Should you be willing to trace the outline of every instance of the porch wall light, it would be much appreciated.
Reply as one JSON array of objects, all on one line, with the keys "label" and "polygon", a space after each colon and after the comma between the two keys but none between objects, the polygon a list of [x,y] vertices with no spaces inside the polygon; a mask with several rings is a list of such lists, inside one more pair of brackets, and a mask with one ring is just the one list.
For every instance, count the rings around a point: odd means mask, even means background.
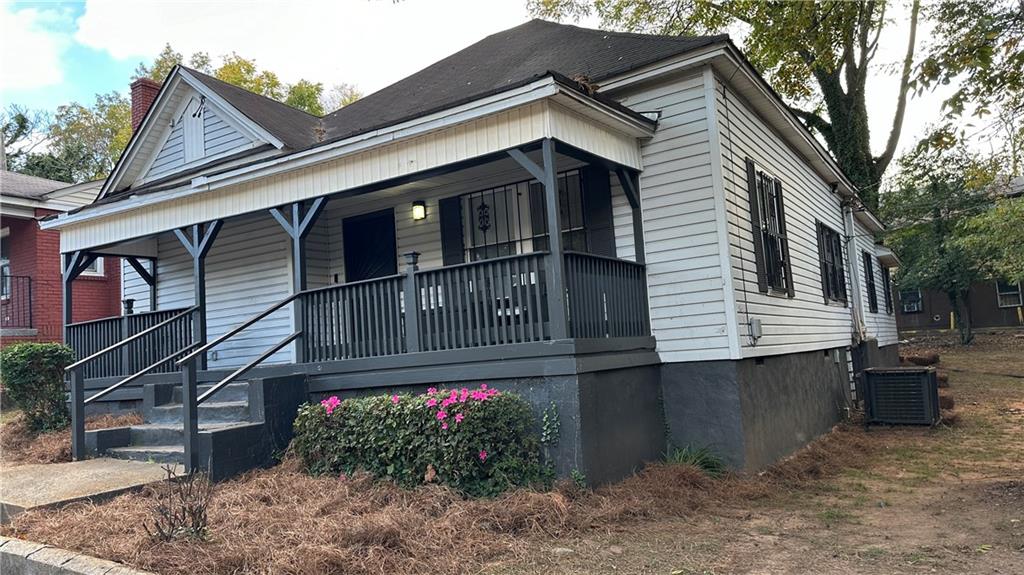
[{"label": "porch wall light", "polygon": [[417,221],[422,220],[426,218],[426,206],[424,201],[414,201],[412,204],[412,220]]}]

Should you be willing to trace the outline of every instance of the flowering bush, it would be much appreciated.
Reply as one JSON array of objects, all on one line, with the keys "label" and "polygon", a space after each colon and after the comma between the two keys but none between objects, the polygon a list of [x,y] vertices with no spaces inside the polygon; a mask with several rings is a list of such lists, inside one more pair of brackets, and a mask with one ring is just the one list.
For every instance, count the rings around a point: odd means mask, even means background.
[{"label": "flowering bush", "polygon": [[539,443],[533,432],[533,416],[529,405],[516,395],[503,393],[483,385],[475,389],[430,390],[420,395],[401,394],[364,397],[341,400],[336,396],[300,407],[295,424],[295,450],[311,474],[348,474],[363,470],[406,486],[432,481],[441,482],[473,496],[494,495],[512,486],[525,485],[547,480],[547,474],[540,460]]}]

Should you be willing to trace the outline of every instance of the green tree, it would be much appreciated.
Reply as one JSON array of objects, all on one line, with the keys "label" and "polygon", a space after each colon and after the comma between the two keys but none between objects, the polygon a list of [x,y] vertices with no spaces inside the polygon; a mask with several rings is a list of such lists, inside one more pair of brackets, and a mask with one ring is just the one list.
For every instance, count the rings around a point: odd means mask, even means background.
[{"label": "green tree", "polygon": [[990,277],[1002,279],[1011,283],[1024,282],[1024,196],[997,198],[991,208],[967,220],[964,225],[964,236],[958,240],[966,252],[984,255],[983,264]]},{"label": "green tree", "polygon": [[42,110],[33,110],[26,107],[10,103],[0,114],[0,145],[2,149],[0,169],[9,169],[13,171],[19,171],[26,158],[38,148],[45,145],[47,139],[46,131],[50,121],[50,115]]},{"label": "green tree", "polygon": [[742,30],[741,38],[746,56],[788,102],[791,110],[808,128],[820,134],[846,175],[857,185],[866,204],[877,207],[879,182],[895,153],[901,133],[909,91],[917,41],[916,34],[920,11],[919,0],[912,1],[904,57],[900,65],[900,82],[896,109],[884,149],[878,155],[871,151],[867,100],[868,84],[883,29],[891,23],[886,0],[795,2],[748,0],[527,0],[528,7],[535,15],[564,19],[596,12],[605,27],[637,32],[677,35],[718,33],[728,30]]},{"label": "green tree", "polygon": [[[182,54],[174,50],[169,42],[150,65],[141,63],[137,66],[132,80],[146,77],[162,83],[174,66],[186,64]],[[205,73],[212,73],[210,57],[204,52],[196,52],[189,58],[188,66]]]},{"label": "green tree", "polygon": [[362,93],[352,84],[342,83],[333,86],[327,93],[322,96],[322,104],[325,112],[330,113],[335,111],[356,101],[362,97]]},{"label": "green tree", "polygon": [[284,103],[292,107],[299,109],[316,116],[320,116],[324,115],[324,110],[322,102],[323,86],[321,83],[313,83],[306,80],[301,80],[296,83],[288,87],[287,94],[285,98]]},{"label": "green tree", "polygon": [[224,58],[220,66],[214,70],[214,76],[223,81],[255,93],[277,100],[282,101],[286,93],[286,88],[274,72],[259,69],[254,60],[244,58],[234,53]]},{"label": "green tree", "polygon": [[961,145],[947,150],[920,146],[899,160],[899,170],[890,189],[882,197],[882,216],[892,225],[886,241],[899,255],[903,261],[896,278],[901,287],[935,290],[946,294],[954,311],[962,343],[969,343],[973,339],[971,309],[966,305],[972,284],[991,278],[993,253],[989,246],[972,240],[971,220],[991,206],[992,200],[989,195],[996,171],[993,161],[980,158]]},{"label": "green tree", "polygon": [[73,103],[58,107],[49,130],[49,152],[57,159],[70,160],[78,158],[78,163],[68,167],[74,183],[105,177],[109,173],[131,136],[131,109],[129,99],[116,92],[97,94],[91,106]]}]

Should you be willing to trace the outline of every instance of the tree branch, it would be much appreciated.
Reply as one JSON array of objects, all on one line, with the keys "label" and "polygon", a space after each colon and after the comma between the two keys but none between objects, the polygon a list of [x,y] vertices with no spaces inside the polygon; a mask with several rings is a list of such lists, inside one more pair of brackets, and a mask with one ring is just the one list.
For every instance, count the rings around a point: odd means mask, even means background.
[{"label": "tree branch", "polygon": [[916,35],[920,6],[920,0],[914,0],[912,8],[911,21],[907,50],[902,71],[898,103],[891,130],[885,150],[875,161],[876,173],[880,175],[884,172],[894,155],[900,136],[906,107],[909,83],[916,43]]},{"label": "tree branch", "polygon": [[825,139],[830,149],[834,149],[834,134],[831,124],[816,113],[806,111],[787,105],[787,108],[795,115],[803,121],[806,126],[810,129],[818,131]]}]

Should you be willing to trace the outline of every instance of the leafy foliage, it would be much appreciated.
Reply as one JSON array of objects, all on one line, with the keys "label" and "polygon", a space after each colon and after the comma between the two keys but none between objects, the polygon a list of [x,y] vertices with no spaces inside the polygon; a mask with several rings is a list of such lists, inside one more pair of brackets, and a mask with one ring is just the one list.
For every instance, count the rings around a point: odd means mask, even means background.
[{"label": "leafy foliage", "polygon": [[722,475],[727,471],[724,462],[708,447],[695,448],[691,446],[687,446],[682,448],[672,448],[666,455],[666,462],[675,465],[689,465],[699,469],[709,476],[714,477],[718,477]]},{"label": "leafy foliage", "polygon": [[492,496],[512,487],[546,481],[546,470],[540,461],[539,444],[533,430],[533,416],[530,406],[516,395],[496,392],[483,386],[475,390],[432,390],[420,395],[373,396],[340,400],[336,397],[301,407],[295,423],[294,448],[309,472],[316,474],[351,474],[361,470],[408,487],[435,480],[473,496]]},{"label": "leafy foliage", "polygon": [[968,219],[964,225],[964,235],[956,240],[964,252],[976,254],[982,254],[985,259],[982,263],[991,277],[999,278],[1012,283],[1024,282],[1024,196],[998,198],[991,208],[978,215]]},{"label": "leafy foliage", "polygon": [[919,2],[913,1],[910,14],[911,23],[906,53],[901,69],[897,108],[885,149],[878,155],[872,154],[868,127],[867,82],[883,29],[892,21],[886,14],[889,3],[883,0],[796,2],[769,2],[753,0],[527,0],[527,6],[536,15],[559,19],[574,18],[595,12],[605,27],[636,32],[676,35],[738,32],[746,54],[753,64],[789,102],[792,110],[810,129],[820,134],[846,174],[860,188],[862,197],[870,207],[877,207],[878,183],[893,157],[901,132],[916,45],[916,27],[919,15]]},{"label": "leafy foliage", "polygon": [[71,349],[63,345],[51,343],[16,343],[0,350],[0,370],[5,396],[23,412],[31,429],[35,431],[49,431],[62,429],[70,423],[64,384],[64,368],[72,363],[74,355]]},{"label": "leafy foliage", "polygon": [[997,168],[990,160],[986,161],[961,146],[949,150],[921,147],[900,159],[900,171],[894,180],[893,189],[883,195],[882,216],[893,226],[886,241],[903,259],[896,278],[901,288],[930,289],[946,293],[957,317],[963,344],[972,340],[970,309],[966,304],[971,284],[991,278],[991,255],[985,245],[972,241],[968,221],[991,207],[992,201],[989,194]]}]

